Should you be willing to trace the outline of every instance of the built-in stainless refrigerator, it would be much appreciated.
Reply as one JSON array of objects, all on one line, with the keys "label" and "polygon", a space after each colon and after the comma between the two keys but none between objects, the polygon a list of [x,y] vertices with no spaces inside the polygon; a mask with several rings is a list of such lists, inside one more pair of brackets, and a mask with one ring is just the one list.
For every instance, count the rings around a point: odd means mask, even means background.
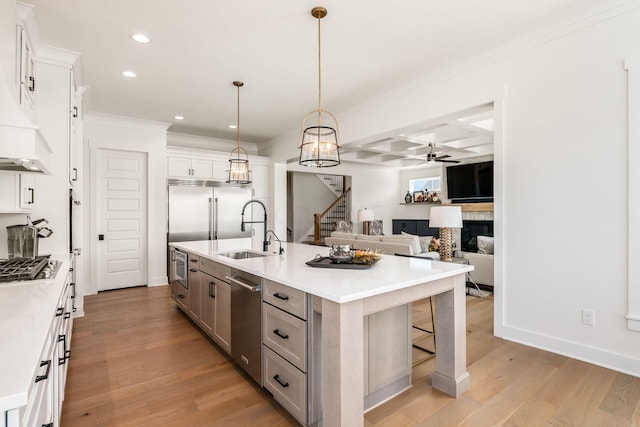
[{"label": "built-in stainless refrigerator", "polygon": [[185,180],[171,179],[168,182],[168,242],[192,241],[197,240],[212,240],[236,238],[251,238],[251,228],[241,232],[241,216],[243,205],[251,199],[251,187],[247,185],[235,185],[212,181]]}]

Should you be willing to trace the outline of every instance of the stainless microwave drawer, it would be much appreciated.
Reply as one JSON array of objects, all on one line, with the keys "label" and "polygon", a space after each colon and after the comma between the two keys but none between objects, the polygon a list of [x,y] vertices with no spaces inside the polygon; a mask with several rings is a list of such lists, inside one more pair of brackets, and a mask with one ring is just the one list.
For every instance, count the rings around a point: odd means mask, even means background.
[{"label": "stainless microwave drawer", "polygon": [[302,319],[307,319],[307,295],[305,292],[265,279],[263,281],[263,300]]},{"label": "stainless microwave drawer", "polygon": [[307,366],[307,326],[306,322],[263,302],[263,343],[301,370],[306,372]]}]

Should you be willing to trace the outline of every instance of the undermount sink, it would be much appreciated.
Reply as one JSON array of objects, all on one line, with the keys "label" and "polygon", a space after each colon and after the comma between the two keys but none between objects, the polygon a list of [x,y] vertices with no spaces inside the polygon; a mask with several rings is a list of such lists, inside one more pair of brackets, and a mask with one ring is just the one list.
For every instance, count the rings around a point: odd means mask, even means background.
[{"label": "undermount sink", "polygon": [[239,251],[223,253],[219,253],[219,255],[227,257],[234,259],[243,259],[263,257],[270,255],[268,254],[256,252],[253,252],[245,250],[246,251]]}]

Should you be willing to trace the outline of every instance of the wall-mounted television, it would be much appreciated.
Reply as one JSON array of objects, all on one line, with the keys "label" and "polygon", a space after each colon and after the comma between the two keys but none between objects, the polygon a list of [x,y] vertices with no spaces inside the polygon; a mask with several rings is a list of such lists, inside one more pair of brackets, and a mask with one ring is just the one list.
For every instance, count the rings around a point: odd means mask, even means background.
[{"label": "wall-mounted television", "polygon": [[450,166],[446,168],[448,198],[454,203],[493,202],[493,161],[483,162]]}]

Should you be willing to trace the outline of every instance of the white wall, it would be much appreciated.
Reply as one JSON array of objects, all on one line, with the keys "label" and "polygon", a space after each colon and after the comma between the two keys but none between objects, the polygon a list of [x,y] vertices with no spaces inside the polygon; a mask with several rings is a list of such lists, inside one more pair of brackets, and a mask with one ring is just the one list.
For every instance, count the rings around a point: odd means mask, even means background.
[{"label": "white wall", "polygon": [[167,284],[166,257],[166,212],[167,208],[166,173],[166,130],[169,124],[91,113],[84,116],[85,152],[85,179],[84,214],[89,220],[85,222],[84,239],[85,260],[89,260],[85,268],[90,268],[92,280],[85,287],[85,294],[93,294],[97,293],[96,274],[95,243],[97,239],[94,208],[97,196],[95,174],[93,165],[98,149],[106,149],[135,151],[147,153],[148,165],[148,230],[148,286]]},{"label": "white wall", "polygon": [[[627,329],[625,317],[627,304],[627,234],[626,151],[627,113],[626,76],[622,60],[635,54],[640,33],[640,2],[632,1],[612,11],[585,9],[564,22],[552,21],[547,27],[529,31],[527,40],[510,40],[501,49],[483,53],[427,75],[420,82],[412,82],[392,93],[380,94],[368,104],[338,115],[344,141],[350,141],[420,122],[477,105],[494,102],[496,111],[495,148],[495,225],[496,241],[495,334],[504,337],[640,376],[640,333]],[[268,150],[276,159],[292,158],[292,132],[276,140]],[[391,195],[382,179],[369,194],[386,202],[399,199],[397,183],[390,185]],[[581,325],[581,308],[593,309],[596,315],[596,326]],[[355,207],[365,200],[361,192]],[[357,173],[350,171],[356,188]]]},{"label": "white wall", "polygon": [[365,165],[344,163],[335,167],[318,169],[301,166],[296,163],[287,164],[288,171],[311,173],[331,173],[329,174],[351,176],[352,198],[352,209],[351,216],[353,220],[355,231],[362,232],[362,224],[356,221],[358,209],[366,208],[374,211],[375,218],[383,221],[383,234],[392,234],[392,218],[396,218],[405,193],[398,194],[399,182],[397,170],[383,167],[377,168]]}]

